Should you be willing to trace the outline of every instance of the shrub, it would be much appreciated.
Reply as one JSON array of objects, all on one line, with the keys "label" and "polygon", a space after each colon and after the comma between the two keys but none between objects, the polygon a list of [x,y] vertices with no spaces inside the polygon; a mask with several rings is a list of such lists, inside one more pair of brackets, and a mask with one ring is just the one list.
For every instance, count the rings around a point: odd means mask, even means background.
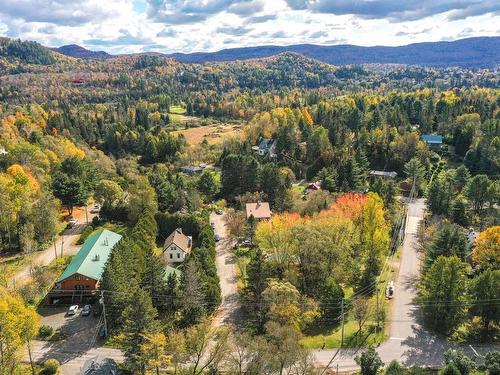
[{"label": "shrub", "polygon": [[485,366],[488,371],[489,375],[500,375],[500,351],[494,351],[487,353],[485,357]]},{"label": "shrub", "polygon": [[54,328],[48,325],[41,325],[39,329],[38,336],[42,339],[46,339],[52,336],[54,332]]},{"label": "shrub", "polygon": [[383,366],[383,362],[380,358],[378,354],[372,346],[360,355],[355,357],[356,363],[360,366],[361,370],[361,375],[376,375],[379,368]]},{"label": "shrub", "polygon": [[87,238],[91,235],[94,230],[94,229],[93,225],[87,225],[81,233],[80,237],[79,238],[76,243],[78,245],[80,245],[84,243]]},{"label": "shrub", "polygon": [[439,375],[460,375],[460,371],[458,369],[454,364],[451,363],[447,365],[439,372]]},{"label": "shrub", "polygon": [[406,369],[396,360],[393,360],[387,367],[385,371],[385,374],[388,375],[401,375],[406,373]]},{"label": "shrub", "polygon": [[476,368],[475,363],[465,355],[459,351],[451,349],[444,353],[444,355],[446,364],[451,364],[455,365],[458,370],[459,370],[461,375],[467,375]]},{"label": "shrub", "polygon": [[45,361],[43,366],[44,368],[44,374],[51,375],[57,374],[59,370],[60,364],[58,360],[54,359],[49,359]]}]

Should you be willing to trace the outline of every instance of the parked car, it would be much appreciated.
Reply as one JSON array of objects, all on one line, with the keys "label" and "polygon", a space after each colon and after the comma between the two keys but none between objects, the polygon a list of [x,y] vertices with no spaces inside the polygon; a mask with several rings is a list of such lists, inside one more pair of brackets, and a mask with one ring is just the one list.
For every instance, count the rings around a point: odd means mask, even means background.
[{"label": "parked car", "polygon": [[393,281],[390,281],[387,286],[386,289],[386,296],[388,299],[392,299],[394,295],[394,285]]},{"label": "parked car", "polygon": [[78,222],[79,221],[75,218],[70,218],[68,221],[68,228],[73,228]]},{"label": "parked car", "polygon": [[217,234],[216,233],[214,238],[216,242],[217,242],[221,240],[221,236]]},{"label": "parked car", "polygon": [[84,316],[89,316],[91,312],[91,305],[88,304],[84,306],[81,312],[81,315]]},{"label": "parked car", "polygon": [[216,212],[217,215],[222,215],[223,214],[223,210],[221,209],[217,209]]},{"label": "parked car", "polygon": [[79,308],[78,305],[73,305],[71,306],[70,306],[67,312],[67,315],[70,316],[75,315],[78,311]]},{"label": "parked car", "polygon": [[99,213],[101,209],[101,205],[100,204],[96,204],[91,208],[90,212],[95,214]]}]

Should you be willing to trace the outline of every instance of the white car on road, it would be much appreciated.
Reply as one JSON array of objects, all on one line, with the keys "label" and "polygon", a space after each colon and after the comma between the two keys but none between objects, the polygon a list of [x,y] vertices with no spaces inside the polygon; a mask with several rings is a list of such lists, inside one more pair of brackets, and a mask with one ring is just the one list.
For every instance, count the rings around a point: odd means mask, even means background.
[{"label": "white car on road", "polygon": [[79,308],[78,305],[73,305],[69,307],[67,314],[69,316],[75,315],[78,311]]}]

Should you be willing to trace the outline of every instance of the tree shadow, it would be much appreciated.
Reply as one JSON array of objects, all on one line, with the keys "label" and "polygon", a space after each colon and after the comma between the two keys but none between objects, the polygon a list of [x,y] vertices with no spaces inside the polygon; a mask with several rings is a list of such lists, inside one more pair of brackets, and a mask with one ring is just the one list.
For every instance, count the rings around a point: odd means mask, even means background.
[{"label": "tree shadow", "polygon": [[89,350],[100,345],[101,343],[98,338],[98,319],[91,315],[85,317],[78,314],[70,317],[61,313],[61,309],[47,308],[39,309],[39,313],[43,318],[42,324],[48,324],[57,326],[55,336],[59,339],[55,341],[37,341],[36,350],[37,354],[36,359],[37,362],[43,362],[48,359],[54,358],[63,363],[70,361],[83,355]]}]

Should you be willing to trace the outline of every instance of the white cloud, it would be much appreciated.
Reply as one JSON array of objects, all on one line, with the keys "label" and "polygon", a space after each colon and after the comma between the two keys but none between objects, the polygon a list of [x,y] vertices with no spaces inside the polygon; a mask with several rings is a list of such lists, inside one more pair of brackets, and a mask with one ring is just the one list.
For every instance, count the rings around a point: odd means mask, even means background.
[{"label": "white cloud", "polygon": [[213,51],[225,48],[269,44],[289,44],[310,43],[335,44],[346,43],[362,45],[400,45],[409,43],[476,36],[497,35],[500,18],[497,2],[490,0],[384,0],[381,7],[382,0],[359,0],[227,0],[105,0],[74,0],[70,1],[50,0],[0,0],[0,34],[15,38],[35,40],[49,46],[76,43],[95,50],[104,50],[111,53],[128,53],[145,51],[174,52]]}]

